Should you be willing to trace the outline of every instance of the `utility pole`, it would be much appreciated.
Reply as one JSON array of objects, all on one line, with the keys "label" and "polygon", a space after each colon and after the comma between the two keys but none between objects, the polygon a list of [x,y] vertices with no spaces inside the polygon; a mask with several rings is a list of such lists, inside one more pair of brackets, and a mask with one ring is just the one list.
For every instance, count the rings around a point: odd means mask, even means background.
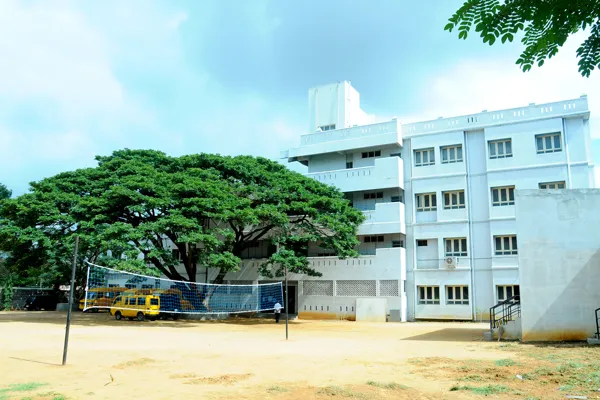
[{"label": "utility pole", "polygon": [[77,259],[79,240],[79,236],[75,236],[75,246],[73,260],[71,281],[70,288],[67,316],[64,345],[62,363],[63,367],[66,363],[68,346],[71,317],[73,305],[73,301],[75,285],[75,279]]}]

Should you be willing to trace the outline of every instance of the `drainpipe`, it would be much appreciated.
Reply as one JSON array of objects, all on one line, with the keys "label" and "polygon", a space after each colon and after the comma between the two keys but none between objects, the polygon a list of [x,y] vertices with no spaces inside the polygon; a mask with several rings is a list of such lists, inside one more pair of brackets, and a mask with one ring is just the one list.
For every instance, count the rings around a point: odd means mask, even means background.
[{"label": "drainpipe", "polygon": [[467,190],[468,193],[467,198],[467,207],[469,230],[469,249],[471,262],[470,267],[471,291],[472,319],[477,319],[476,306],[476,295],[474,271],[475,265],[473,239],[474,238],[473,231],[472,215],[471,206],[472,200],[471,185],[469,169],[469,158],[470,156],[468,150],[467,137],[467,133],[464,131],[465,163]]},{"label": "drainpipe", "polygon": [[564,147],[566,153],[567,171],[567,188],[572,190],[571,164],[570,166],[570,155],[568,145],[567,135],[567,131],[564,118],[562,118],[563,137],[563,141]]}]

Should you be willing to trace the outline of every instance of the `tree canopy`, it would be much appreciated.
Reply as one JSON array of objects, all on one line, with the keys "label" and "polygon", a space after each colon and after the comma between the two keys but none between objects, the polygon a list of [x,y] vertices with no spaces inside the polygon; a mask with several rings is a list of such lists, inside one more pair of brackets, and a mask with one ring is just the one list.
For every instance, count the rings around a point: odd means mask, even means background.
[{"label": "tree canopy", "polygon": [[589,34],[586,40],[581,44],[576,53],[579,60],[579,71],[582,76],[589,77],[591,73],[600,63],[600,0],[467,0],[451,17],[444,29],[451,32],[458,27],[458,38],[466,39],[473,26],[486,44],[493,45],[499,38],[503,44],[507,41],[512,42],[519,32],[524,32],[521,41],[525,49],[515,63],[525,72],[530,70],[535,63],[541,67],[546,60],[557,54],[570,35],[589,28]]},{"label": "tree canopy", "polygon": [[282,276],[282,264],[293,272],[319,276],[319,272],[310,268],[306,254],[307,242],[317,242],[324,249],[332,250],[341,258],[356,256],[356,231],[363,218],[362,213],[352,207],[337,189],[305,177],[269,159],[246,156],[232,157],[204,154],[170,157],[159,151],[125,149],[104,157],[96,157],[98,167],[62,173],[32,184],[29,193],[6,201],[0,212],[0,250],[11,252],[7,264],[26,274],[31,269],[41,269],[55,277],[66,276],[69,269],[68,255],[72,253],[73,234],[81,235],[80,259],[137,272],[165,275],[171,279],[195,281],[198,267],[219,268],[216,283],[222,282],[227,272],[236,271],[240,266],[242,253],[262,240],[268,240],[279,252],[272,252],[261,268],[262,276]]},{"label": "tree canopy", "polygon": [[4,184],[0,183],[0,200],[2,200],[10,198],[12,195],[12,191],[7,188]]}]

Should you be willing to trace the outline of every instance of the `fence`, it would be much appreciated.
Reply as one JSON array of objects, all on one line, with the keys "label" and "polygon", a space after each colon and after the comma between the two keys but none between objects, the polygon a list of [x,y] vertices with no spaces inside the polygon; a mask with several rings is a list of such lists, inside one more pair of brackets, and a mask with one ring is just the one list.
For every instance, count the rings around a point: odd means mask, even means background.
[{"label": "fence", "polygon": [[[23,310],[26,301],[29,296],[36,295],[53,294],[53,288],[27,287],[14,287],[13,290],[13,296],[10,310]],[[0,310],[4,305],[4,298],[5,294],[4,289],[0,288]]]}]

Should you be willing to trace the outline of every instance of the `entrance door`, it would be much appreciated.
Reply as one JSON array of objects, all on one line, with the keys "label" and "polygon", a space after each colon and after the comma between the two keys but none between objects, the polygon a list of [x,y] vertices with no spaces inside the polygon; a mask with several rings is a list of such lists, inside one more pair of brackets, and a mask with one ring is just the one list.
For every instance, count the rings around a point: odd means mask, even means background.
[{"label": "entrance door", "polygon": [[[288,282],[288,286],[289,296],[287,297],[289,304],[289,313],[292,314],[296,314],[297,312],[296,298],[297,290],[297,286],[293,285],[289,285],[289,283]],[[286,301],[286,296],[285,285],[283,286],[284,302]],[[287,312],[288,308],[286,303],[285,307],[286,306],[283,310],[283,312]]]}]

